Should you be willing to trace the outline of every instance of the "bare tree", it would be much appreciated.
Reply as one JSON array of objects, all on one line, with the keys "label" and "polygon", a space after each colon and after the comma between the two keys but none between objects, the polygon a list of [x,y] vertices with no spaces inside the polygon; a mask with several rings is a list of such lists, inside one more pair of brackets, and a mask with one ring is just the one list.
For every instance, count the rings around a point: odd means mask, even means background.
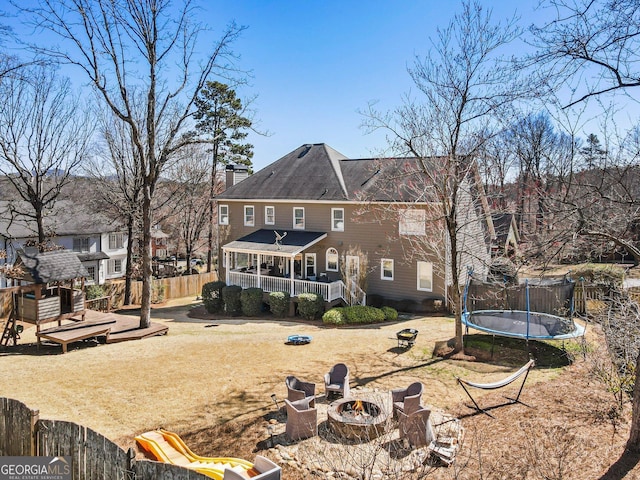
[{"label": "bare tree", "polygon": [[[567,82],[574,87],[582,87],[577,96],[568,102],[569,106],[615,91],[630,92],[631,87],[640,86],[640,73],[637,69],[640,37],[640,3],[633,0],[551,0],[547,3],[557,10],[556,19],[546,24],[532,29],[539,50],[533,59],[544,75],[553,80],[556,85]],[[627,161],[606,162],[603,167],[586,171],[580,185],[589,189],[580,188],[580,198],[590,209],[576,208],[578,214],[577,233],[595,237],[600,237],[625,247],[639,260],[640,251],[635,247],[632,236],[638,225],[639,174],[636,157],[638,151],[632,141],[619,150]],[[635,453],[640,451],[640,357],[637,354],[632,423],[627,448]],[[603,157],[610,159],[615,158],[610,148],[605,148],[609,153]],[[609,218],[607,222],[595,224],[593,219]],[[626,225],[635,227],[621,232],[616,229]]]},{"label": "bare tree", "polygon": [[173,204],[174,219],[177,224],[179,237],[184,244],[187,264],[187,271],[190,271],[191,260],[196,249],[203,246],[207,243],[203,236],[206,224],[211,221],[209,216],[210,194],[210,185],[208,185],[208,179],[210,167],[207,159],[208,154],[203,145],[189,147],[183,152],[184,158],[172,171],[171,177],[179,192],[175,197]]},{"label": "bare tree", "polygon": [[127,258],[126,262],[124,304],[128,306],[131,302],[131,283],[134,276],[134,251],[141,214],[140,201],[142,197],[143,185],[143,180],[140,169],[142,164],[134,158],[137,152],[132,142],[125,124],[112,115],[103,115],[98,117],[103,147],[93,159],[86,164],[86,171],[95,182],[95,191],[99,199],[100,207],[113,218],[123,219],[127,229]]},{"label": "bare tree", "polygon": [[5,175],[23,202],[13,202],[12,214],[20,215],[33,221],[37,227],[38,245],[44,245],[47,236],[43,221],[47,212],[53,208],[64,186],[69,182],[71,174],[82,162],[87,151],[91,131],[90,124],[80,110],[77,99],[73,94],[68,80],[59,78],[49,66],[31,66],[19,76],[5,76],[0,85],[0,172]]},{"label": "bare tree", "polygon": [[637,67],[640,49],[640,4],[634,0],[548,0],[542,4],[556,11],[555,19],[545,24],[531,27],[534,38],[534,45],[538,47],[538,52],[530,58],[536,69],[554,88],[565,86],[568,81],[575,96],[566,105],[571,106],[597,96],[615,91],[622,91],[632,87],[640,86],[640,71]]},{"label": "bare tree", "polygon": [[[193,115],[195,98],[209,77],[227,67],[223,63],[231,58],[230,46],[243,29],[232,23],[213,44],[209,53],[200,56],[197,40],[201,29],[194,21],[196,12],[190,0],[175,6],[168,0],[42,0],[37,7],[24,9],[40,28],[52,33],[63,42],[59,49],[55,44],[34,46],[36,51],[58,61],[75,66],[83,73],[111,111],[126,125],[142,175],[142,260],[143,282],[140,323],[141,329],[149,326],[152,288],[151,229],[154,222],[152,204],[158,182],[167,165],[174,160],[177,152],[192,140],[185,134]],[[136,98],[144,98],[140,116],[135,110],[137,106]]]},{"label": "bare tree", "polygon": [[[519,32],[513,20],[501,25],[492,23],[490,14],[477,3],[463,2],[461,14],[455,15],[447,28],[439,30],[429,53],[423,57],[418,57],[409,72],[422,95],[420,101],[408,98],[403,106],[386,116],[370,109],[368,124],[370,128],[385,128],[391,132],[392,148],[400,154],[416,157],[420,165],[419,173],[426,180],[422,183],[430,189],[429,197],[434,200],[439,212],[438,217],[445,230],[448,253],[448,277],[451,283],[451,302],[456,312],[455,350],[461,350],[463,333],[460,306],[463,272],[465,265],[461,264],[463,244],[460,234],[461,199],[469,189],[469,182],[477,184],[474,158],[487,139],[483,133],[491,123],[508,117],[507,109],[522,90],[505,60],[500,57],[499,50],[516,38]],[[496,128],[489,131],[500,131]]]}]

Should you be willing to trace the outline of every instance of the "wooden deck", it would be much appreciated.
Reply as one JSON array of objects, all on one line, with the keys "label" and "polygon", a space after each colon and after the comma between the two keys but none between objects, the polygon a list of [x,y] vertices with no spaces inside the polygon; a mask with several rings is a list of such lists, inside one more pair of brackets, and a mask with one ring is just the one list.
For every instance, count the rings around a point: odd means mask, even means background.
[{"label": "wooden deck", "polygon": [[41,339],[62,345],[62,352],[66,353],[68,344],[95,337],[105,337],[107,343],[112,343],[147,338],[151,336],[163,335],[167,333],[168,327],[164,325],[151,322],[149,327],[142,329],[138,328],[139,324],[139,318],[111,313],[105,313],[86,309],[84,321],[74,318],[74,323],[67,324],[43,330],[37,333],[39,343]]}]

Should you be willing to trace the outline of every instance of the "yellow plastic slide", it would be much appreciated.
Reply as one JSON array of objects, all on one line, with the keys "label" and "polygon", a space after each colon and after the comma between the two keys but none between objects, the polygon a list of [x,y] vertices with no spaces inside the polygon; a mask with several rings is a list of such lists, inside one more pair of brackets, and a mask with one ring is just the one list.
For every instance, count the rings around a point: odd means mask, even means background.
[{"label": "yellow plastic slide", "polygon": [[134,438],[142,448],[153,456],[156,460],[177,465],[194,470],[217,480],[223,480],[225,469],[231,469],[245,477],[249,478],[257,473],[253,468],[253,464],[243,459],[227,457],[201,457],[191,451],[177,434],[162,429],[146,432]]}]

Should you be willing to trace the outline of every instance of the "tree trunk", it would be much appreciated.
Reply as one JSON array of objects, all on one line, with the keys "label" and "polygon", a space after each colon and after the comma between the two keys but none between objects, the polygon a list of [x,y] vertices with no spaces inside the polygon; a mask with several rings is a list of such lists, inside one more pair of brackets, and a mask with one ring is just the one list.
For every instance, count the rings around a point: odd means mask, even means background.
[{"label": "tree trunk", "polygon": [[131,305],[131,288],[133,265],[132,266],[133,254],[133,233],[134,227],[133,227],[135,219],[134,219],[133,215],[129,215],[127,222],[127,232],[128,236],[127,243],[127,254],[126,267],[125,282],[124,305]]},{"label": "tree trunk", "polygon": [[640,353],[636,360],[636,375],[633,393],[632,412],[632,418],[629,438],[626,446],[627,450],[636,453],[640,453],[640,377]]},{"label": "tree trunk", "polygon": [[451,268],[452,283],[451,288],[451,304],[455,309],[455,329],[454,352],[459,352],[463,350],[463,331],[461,317],[461,301],[459,275],[457,243],[457,225],[455,221],[450,218],[447,218],[448,231],[450,244]]},{"label": "tree trunk", "polygon": [[36,210],[36,219],[38,234],[38,251],[41,252],[44,250],[45,236],[43,221],[43,215],[41,210]]},{"label": "tree trunk", "polygon": [[151,299],[152,291],[152,278],[151,247],[151,221],[152,217],[151,194],[149,186],[145,186],[142,210],[143,222],[143,230],[142,235],[144,246],[141,250],[142,260],[142,274],[143,278],[142,287],[142,293],[140,317],[140,328],[147,328],[150,324]]}]

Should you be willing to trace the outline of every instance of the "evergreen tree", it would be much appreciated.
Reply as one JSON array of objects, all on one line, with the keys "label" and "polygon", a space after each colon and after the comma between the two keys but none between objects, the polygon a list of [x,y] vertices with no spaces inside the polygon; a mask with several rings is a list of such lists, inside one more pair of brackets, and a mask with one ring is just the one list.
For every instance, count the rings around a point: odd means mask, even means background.
[{"label": "evergreen tree", "polygon": [[[197,120],[196,127],[196,135],[204,137],[203,141],[211,144],[210,198],[213,199],[218,190],[217,185],[217,171],[219,167],[233,163],[245,165],[251,170],[253,153],[253,145],[244,142],[252,125],[252,120],[245,115],[245,108],[233,89],[228,85],[215,81],[209,81],[200,91],[195,102],[197,109],[193,117]],[[209,207],[208,249],[207,258],[207,271],[211,272],[212,262],[214,210],[212,200]]]}]

